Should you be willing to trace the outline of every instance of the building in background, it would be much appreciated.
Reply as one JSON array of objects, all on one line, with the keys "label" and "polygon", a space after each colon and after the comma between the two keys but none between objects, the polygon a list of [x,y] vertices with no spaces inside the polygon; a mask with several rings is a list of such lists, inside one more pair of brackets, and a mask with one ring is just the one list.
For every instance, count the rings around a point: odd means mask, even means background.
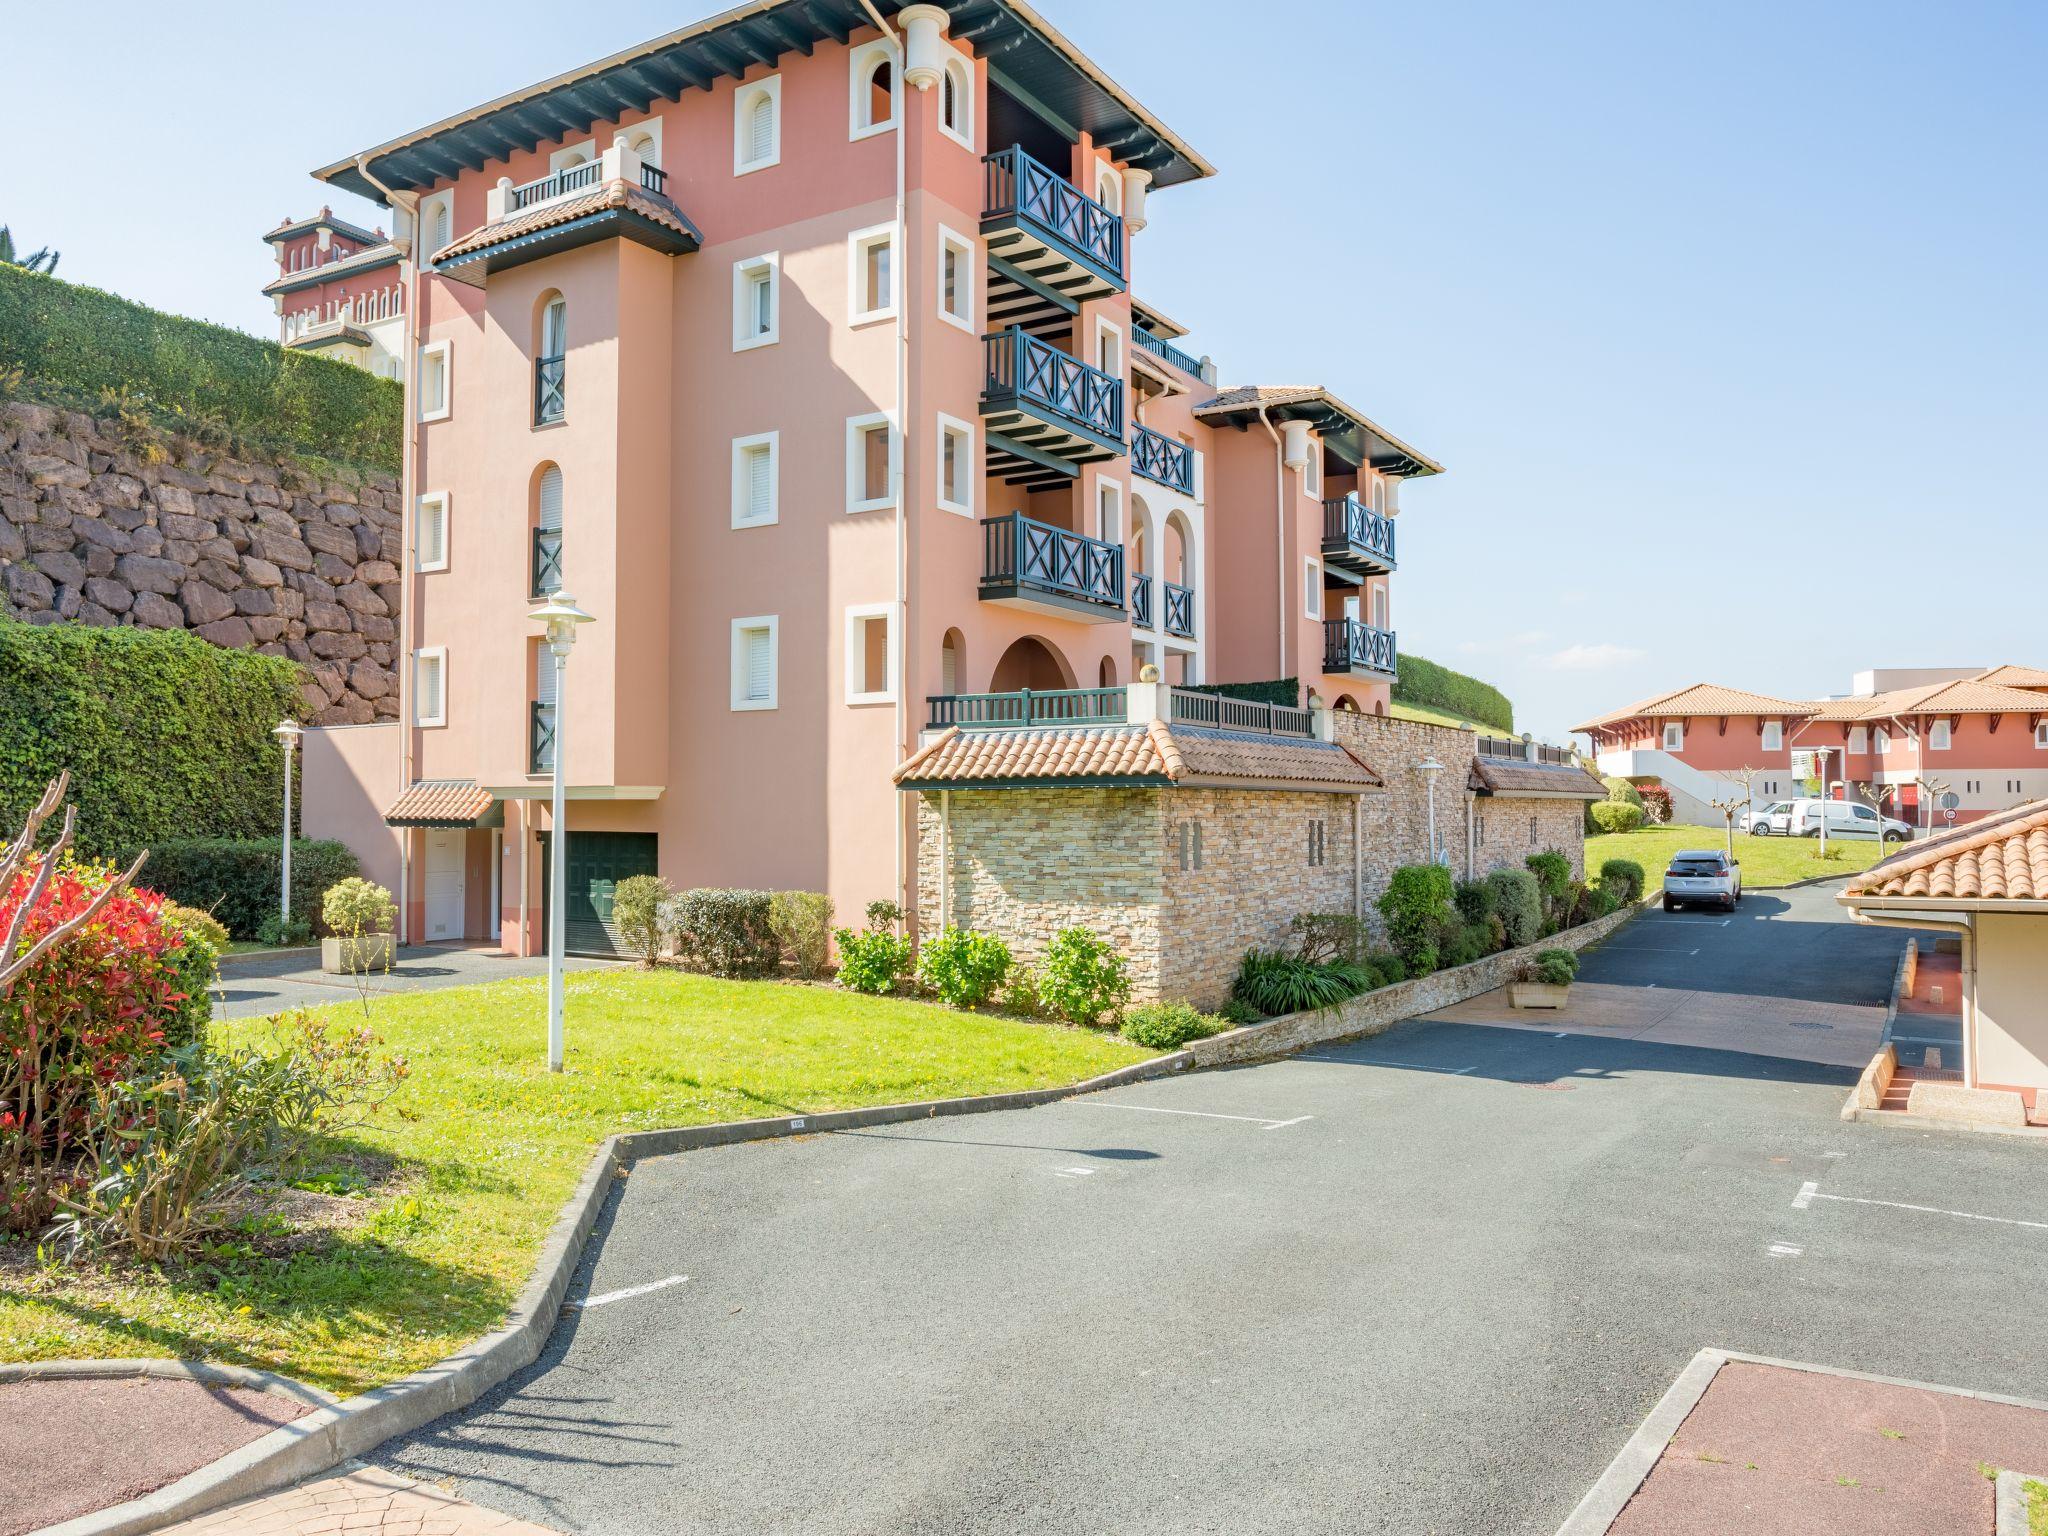
[{"label": "building in background", "polygon": [[278,274],[263,288],[279,316],[279,341],[286,346],[349,362],[385,377],[401,378],[405,351],[405,286],[401,275],[402,252],[381,230],[368,231],[338,218],[324,205],[316,217],[283,221],[263,238],[274,248]]}]

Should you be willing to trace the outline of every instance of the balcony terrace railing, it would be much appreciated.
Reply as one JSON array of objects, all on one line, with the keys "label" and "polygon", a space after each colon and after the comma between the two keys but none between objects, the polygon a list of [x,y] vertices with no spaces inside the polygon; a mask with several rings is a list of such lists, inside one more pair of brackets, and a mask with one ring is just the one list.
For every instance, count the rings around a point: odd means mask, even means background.
[{"label": "balcony terrace railing", "polygon": [[1323,558],[1360,574],[1384,574],[1395,570],[1395,521],[1373,510],[1353,494],[1324,501]]},{"label": "balcony terrace railing", "polygon": [[1124,269],[1124,220],[1017,146],[986,155],[984,223],[1017,220],[1042,238],[1062,249],[1062,254],[1079,257],[1121,289]]},{"label": "balcony terrace railing", "polygon": [[1062,690],[1022,690],[1017,692],[928,696],[927,729],[980,729],[1044,727],[1125,723],[1128,718],[1127,692],[1121,687]]},{"label": "balcony terrace railing", "polygon": [[565,416],[565,355],[536,358],[535,363],[534,420],[536,425],[549,425],[563,420]]},{"label": "balcony terrace railing", "polygon": [[982,521],[984,547],[981,586],[984,597],[1047,596],[1066,600],[1069,605],[1093,606],[1122,615],[1127,605],[1123,547],[1046,524],[1015,512]]},{"label": "balcony terrace railing", "polygon": [[1135,326],[1132,333],[1133,339],[1138,346],[1197,379],[1205,379],[1202,361],[1141,326]]},{"label": "balcony terrace railing", "polygon": [[555,726],[555,705],[535,701],[530,705],[529,770],[533,774],[550,773],[553,769],[556,731]]},{"label": "balcony terrace railing", "polygon": [[1194,634],[1194,593],[1191,588],[1168,582],[1164,586],[1165,599],[1164,612],[1164,629],[1168,635],[1178,638],[1192,638]]},{"label": "balcony terrace railing", "polygon": [[984,337],[986,371],[983,407],[1009,408],[1076,429],[1093,438],[1114,442],[1120,452],[1124,436],[1124,382],[1049,345],[1018,327]]},{"label": "balcony terrace railing", "polygon": [[1131,580],[1130,619],[1135,627],[1149,629],[1153,626],[1153,598],[1154,578],[1144,574],[1135,574]]},{"label": "balcony terrace railing", "polygon": [[1330,673],[1372,672],[1393,676],[1397,673],[1396,633],[1347,618],[1324,620],[1325,649],[1324,671]]},{"label": "balcony terrace railing", "polygon": [[1130,455],[1132,472],[1191,497],[1194,490],[1194,458],[1192,449],[1186,444],[1136,424],[1132,437]]},{"label": "balcony terrace railing", "polygon": [[1568,766],[1575,760],[1570,748],[1558,747],[1511,737],[1480,735],[1477,739],[1477,753],[1482,757],[1528,761],[1557,766]]},{"label": "balcony terrace railing", "polygon": [[560,530],[536,528],[531,533],[531,596],[543,596],[559,590],[563,583],[562,569],[563,536]]},{"label": "balcony terrace railing", "polygon": [[1170,687],[1168,717],[1171,723],[1225,730],[1308,738],[1314,735],[1313,713],[1305,708],[1272,704],[1187,688]]},{"label": "balcony terrace railing", "polygon": [[[561,168],[544,177],[511,189],[505,210],[510,213],[593,187],[602,180],[602,160],[595,159]],[[643,161],[639,168],[639,180],[643,189],[665,197],[666,172]]]}]

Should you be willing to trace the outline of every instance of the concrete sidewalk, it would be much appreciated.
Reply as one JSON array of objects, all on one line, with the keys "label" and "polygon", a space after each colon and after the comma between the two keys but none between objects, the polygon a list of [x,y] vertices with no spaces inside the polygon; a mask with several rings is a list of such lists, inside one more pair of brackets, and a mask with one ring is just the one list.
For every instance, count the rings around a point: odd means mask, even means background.
[{"label": "concrete sidewalk", "polygon": [[[317,951],[299,951],[292,954],[234,961],[222,967],[213,1010],[215,1018],[262,1016],[297,1007],[321,1007],[355,1001],[359,995],[355,978],[321,972]],[[496,949],[458,946],[408,946],[398,952],[391,970],[374,972],[361,980],[374,997],[545,976],[545,956],[514,957]],[[564,969],[575,971],[630,963],[570,955]]]},{"label": "concrete sidewalk", "polygon": [[429,1484],[419,1483],[382,1469],[356,1466],[272,1495],[250,1500],[166,1529],[162,1536],[338,1536],[468,1536],[488,1532],[498,1536],[557,1536],[552,1531],[467,1502]]}]

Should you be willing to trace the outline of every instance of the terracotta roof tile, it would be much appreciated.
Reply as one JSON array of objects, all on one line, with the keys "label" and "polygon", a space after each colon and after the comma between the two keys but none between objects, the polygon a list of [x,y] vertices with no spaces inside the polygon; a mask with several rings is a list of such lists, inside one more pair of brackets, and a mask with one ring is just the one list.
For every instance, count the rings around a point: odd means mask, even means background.
[{"label": "terracotta roof tile", "polygon": [[1475,759],[1468,780],[1468,787],[1489,794],[1510,796],[1525,794],[1567,795],[1587,800],[1604,800],[1609,792],[1604,783],[1585,769],[1574,764],[1550,764],[1509,759],[1480,757]]},{"label": "terracotta roof tile", "polygon": [[1641,701],[1573,727],[1575,732],[1586,732],[1627,720],[1639,718],[1757,715],[1804,717],[1813,710],[1810,704],[1710,684],[1700,683]]},{"label": "terracotta roof tile", "polygon": [[472,780],[423,780],[414,782],[384,813],[384,821],[389,825],[450,827],[475,825],[494,807],[495,798]]},{"label": "terracotta roof tile", "polygon": [[2032,690],[2048,689],[2048,670],[2019,665],[2008,664],[1993,668],[1978,676],[1974,681],[2001,686]]},{"label": "terracotta roof tile", "polygon": [[267,294],[287,292],[380,269],[398,262],[402,257],[394,243],[385,241],[329,263],[287,271],[264,285],[260,291]]},{"label": "terracotta roof tile", "polygon": [[2048,800],[2038,800],[1914,846],[1878,864],[1850,882],[1846,895],[1966,900],[2011,900],[2048,902]]},{"label": "terracotta roof tile", "polygon": [[1920,714],[2003,713],[2048,713],[2048,699],[2039,693],[1986,681],[1979,678],[1821,701],[1811,706],[1812,718],[1824,721],[1854,721]]},{"label": "terracotta roof tile", "polygon": [[1106,779],[1159,784],[1201,784],[1225,780],[1273,782],[1361,789],[1380,786],[1380,776],[1347,750],[1332,743],[1180,728],[1156,720],[1147,724],[1045,729],[945,731],[903,763],[894,774],[897,784],[908,787],[1037,781],[1050,783]]},{"label": "terracotta roof tile", "polygon": [[614,178],[577,194],[530,206],[468,233],[432,255],[435,264],[606,210],[628,210],[696,241],[701,234],[670,200],[626,180]]}]

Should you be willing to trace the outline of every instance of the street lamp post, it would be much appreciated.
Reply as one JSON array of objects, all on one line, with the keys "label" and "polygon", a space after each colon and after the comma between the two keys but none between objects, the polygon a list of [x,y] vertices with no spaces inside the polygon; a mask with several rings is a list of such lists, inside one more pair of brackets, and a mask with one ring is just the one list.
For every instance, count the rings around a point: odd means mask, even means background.
[{"label": "street lamp post", "polygon": [[530,612],[529,619],[545,626],[545,639],[555,667],[554,716],[551,751],[552,789],[549,887],[547,1022],[549,1072],[564,1071],[563,962],[565,923],[567,843],[565,824],[566,664],[579,625],[592,621],[593,616],[579,608],[565,590],[556,590],[545,603]]},{"label": "street lamp post", "polygon": [[284,761],[283,812],[281,872],[281,923],[288,931],[291,919],[291,885],[293,766],[295,749],[303,735],[303,729],[294,720],[286,719],[273,728],[273,734],[282,748]]},{"label": "street lamp post", "polygon": [[1427,834],[1430,859],[1432,863],[1443,863],[1438,844],[1434,804],[1434,787],[1437,777],[1443,770],[1445,766],[1431,756],[1418,765],[1418,770],[1424,775],[1427,789]]}]

